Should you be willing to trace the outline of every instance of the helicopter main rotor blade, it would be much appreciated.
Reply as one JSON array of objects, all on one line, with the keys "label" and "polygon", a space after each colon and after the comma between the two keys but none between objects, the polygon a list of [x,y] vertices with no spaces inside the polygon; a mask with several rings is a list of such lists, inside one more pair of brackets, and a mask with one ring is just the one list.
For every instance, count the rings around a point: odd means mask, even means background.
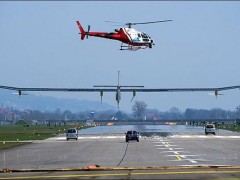
[{"label": "helicopter main rotor blade", "polygon": [[120,23],[118,22],[110,21],[106,21],[104,22],[113,23]]},{"label": "helicopter main rotor blade", "polygon": [[173,21],[171,20],[162,20],[160,21],[155,21],[147,22],[133,23],[127,23],[124,25],[132,26],[130,25],[144,24],[157,23],[164,22]]}]

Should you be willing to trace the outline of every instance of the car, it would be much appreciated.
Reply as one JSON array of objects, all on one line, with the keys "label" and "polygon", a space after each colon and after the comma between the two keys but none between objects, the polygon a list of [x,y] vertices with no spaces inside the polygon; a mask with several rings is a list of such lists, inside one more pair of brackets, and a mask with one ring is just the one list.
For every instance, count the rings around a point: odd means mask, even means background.
[{"label": "car", "polygon": [[206,135],[210,133],[214,134],[215,136],[216,132],[216,129],[214,125],[212,124],[207,124],[205,127],[205,133]]},{"label": "car", "polygon": [[126,142],[129,142],[129,140],[137,140],[135,141],[139,142],[139,132],[135,131],[126,131],[128,132],[124,134],[126,134]]},{"label": "car", "polygon": [[69,128],[68,130],[67,128],[66,134],[66,138],[67,140],[72,139],[78,140],[78,130],[75,128]]}]

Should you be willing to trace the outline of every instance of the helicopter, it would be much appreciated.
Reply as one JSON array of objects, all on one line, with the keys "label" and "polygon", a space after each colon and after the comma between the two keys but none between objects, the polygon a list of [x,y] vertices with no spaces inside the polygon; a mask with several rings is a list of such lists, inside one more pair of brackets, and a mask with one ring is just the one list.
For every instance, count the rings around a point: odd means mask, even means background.
[{"label": "helicopter", "polygon": [[[127,27],[123,28],[115,29],[115,32],[90,32],[90,25],[88,25],[88,29],[86,32],[83,28],[80,22],[76,21],[80,31],[81,36],[81,40],[84,40],[85,36],[88,38],[88,36],[92,36],[121,41],[122,43],[120,47],[120,50],[126,50],[135,51],[141,49],[152,48],[154,44],[155,45],[154,41],[149,35],[144,32],[142,32],[138,31],[131,27],[134,25],[156,23],[172,21],[173,20],[163,20],[161,21],[144,22],[136,23],[126,23]],[[110,21],[105,21],[108,22],[112,22]]]}]

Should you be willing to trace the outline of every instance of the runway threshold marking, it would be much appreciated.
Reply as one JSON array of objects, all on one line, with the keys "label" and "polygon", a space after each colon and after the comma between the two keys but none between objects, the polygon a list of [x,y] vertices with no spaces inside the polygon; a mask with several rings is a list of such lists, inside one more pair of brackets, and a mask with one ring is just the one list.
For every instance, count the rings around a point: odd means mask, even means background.
[{"label": "runway threshold marking", "polygon": [[[154,145],[157,146],[162,146],[169,147],[169,145]],[[178,145],[171,145],[172,148],[173,146],[176,147]]]},{"label": "runway threshold marking", "polygon": [[[187,158],[187,156],[198,156],[196,155],[181,155],[180,153],[185,151],[176,151],[174,150],[178,148],[175,148],[173,147],[178,145],[169,144],[173,142],[169,141],[160,140],[160,142],[158,141],[152,142],[156,144],[155,147],[156,146],[163,146],[163,148],[156,148],[158,149],[169,149],[169,151],[163,151],[159,153],[167,153],[169,152],[175,154],[173,155],[165,155],[168,156],[174,156],[176,157],[178,161],[185,160],[189,161],[190,162],[196,164],[194,163],[199,163],[195,160],[190,158]],[[162,143],[162,145],[157,144],[158,143]],[[180,148],[178,149],[183,149],[184,148]],[[189,137],[191,136],[186,136]],[[164,147],[165,145],[165,148]]]},{"label": "runway threshold marking", "polygon": [[182,153],[186,151],[182,151],[174,150],[172,149],[171,151],[169,147],[169,151],[161,151],[163,152],[167,152],[178,153]]},{"label": "runway threshold marking", "polygon": [[[161,149],[163,150],[166,149],[164,150],[169,149],[171,151],[173,151],[173,148],[157,148],[157,149]],[[176,150],[185,149],[183,148],[174,148]]]},{"label": "runway threshold marking", "polygon": [[[78,139],[105,139],[103,138],[109,139],[120,138],[124,138],[124,136],[84,136],[86,137],[82,136],[79,136]],[[66,140],[66,137],[58,137],[56,138],[51,138],[51,140]],[[50,138],[49,139],[50,141]]]}]

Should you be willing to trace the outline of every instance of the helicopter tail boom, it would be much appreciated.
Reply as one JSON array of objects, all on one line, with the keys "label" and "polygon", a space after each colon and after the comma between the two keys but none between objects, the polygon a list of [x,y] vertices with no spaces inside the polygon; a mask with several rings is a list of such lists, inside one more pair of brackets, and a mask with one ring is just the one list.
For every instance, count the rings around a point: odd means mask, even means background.
[{"label": "helicopter tail boom", "polygon": [[81,33],[80,32],[81,36],[81,40],[84,40],[86,33],[83,28],[79,21],[76,21]]}]

